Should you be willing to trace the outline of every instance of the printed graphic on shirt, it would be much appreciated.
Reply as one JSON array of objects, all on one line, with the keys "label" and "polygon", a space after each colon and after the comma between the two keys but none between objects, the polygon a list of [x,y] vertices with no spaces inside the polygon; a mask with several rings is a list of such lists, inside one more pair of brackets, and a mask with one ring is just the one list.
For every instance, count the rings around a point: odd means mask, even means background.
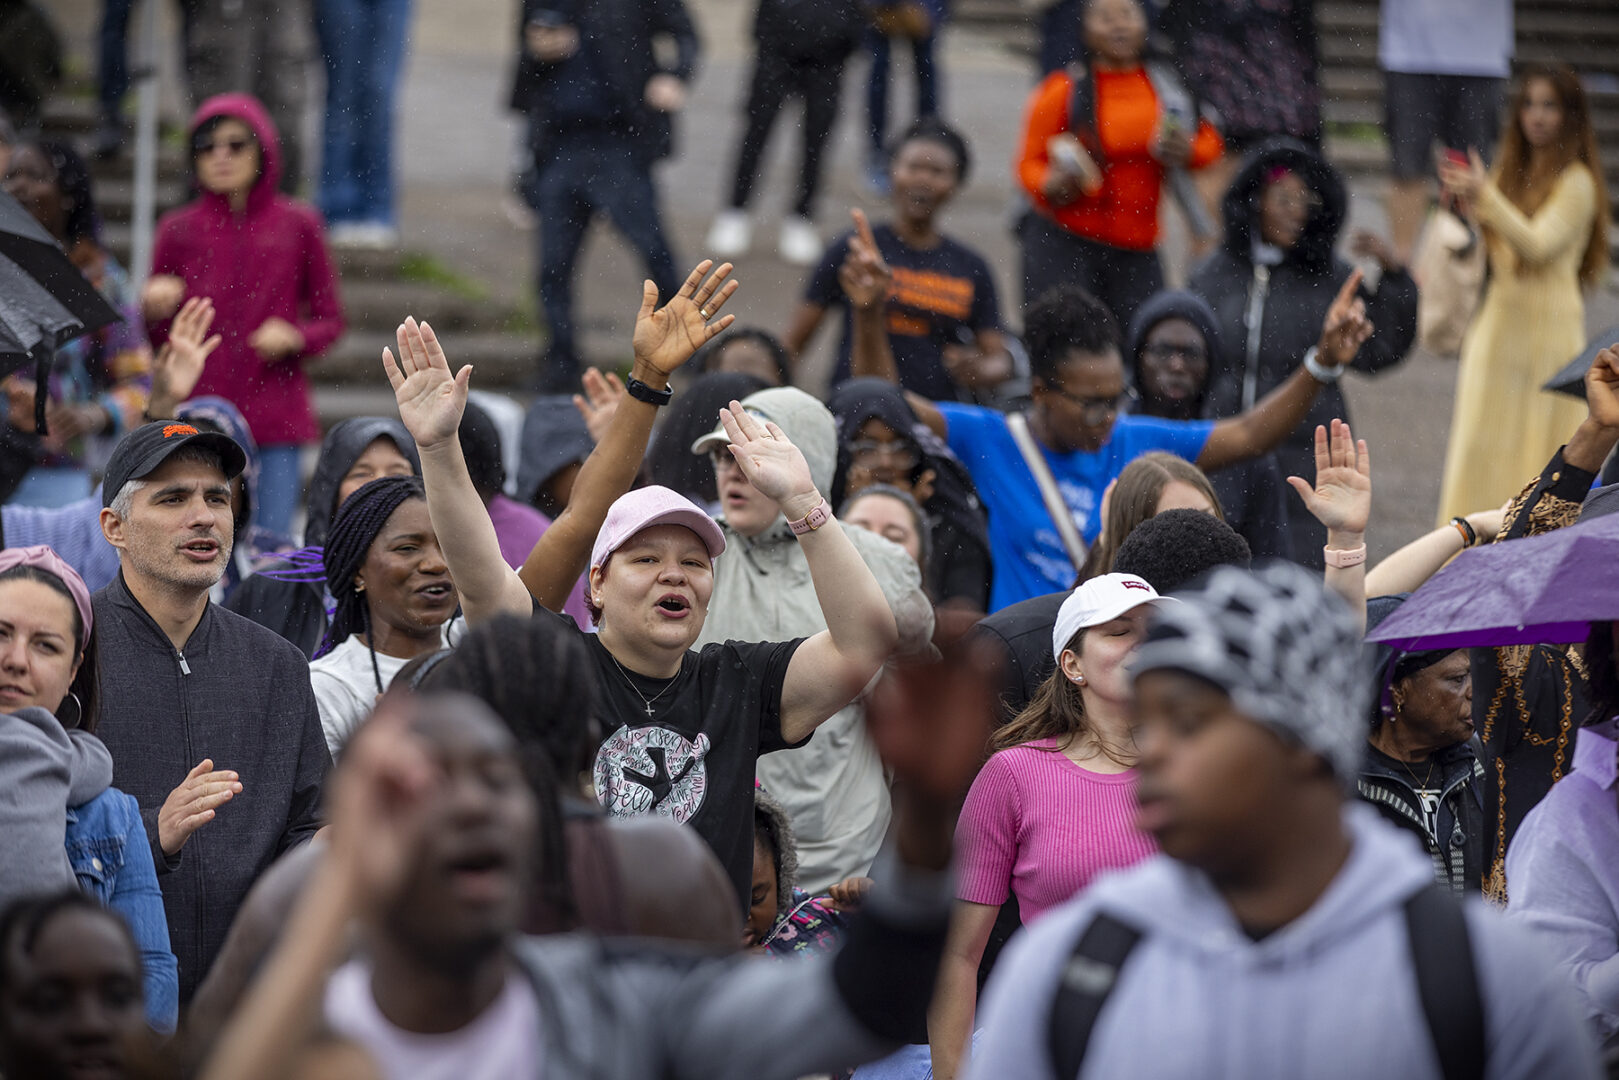
[{"label": "printed graphic on shirt", "polygon": [[1418,788],[1415,792],[1421,805],[1424,827],[1430,836],[1437,836],[1438,828],[1438,815],[1443,792],[1439,789]]},{"label": "printed graphic on shirt", "polygon": [[655,813],[683,824],[688,821],[702,808],[708,785],[706,758],[712,746],[706,734],[698,734],[694,743],[675,731],[655,726],[629,727],[625,725],[608,737],[599,749],[594,766],[594,780],[598,799],[611,815],[627,817]]}]

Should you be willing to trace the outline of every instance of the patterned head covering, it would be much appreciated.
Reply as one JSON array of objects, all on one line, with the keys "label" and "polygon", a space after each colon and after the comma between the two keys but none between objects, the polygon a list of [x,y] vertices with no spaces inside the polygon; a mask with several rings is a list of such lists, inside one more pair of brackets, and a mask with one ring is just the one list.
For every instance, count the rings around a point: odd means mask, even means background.
[{"label": "patterned head covering", "polygon": [[1345,605],[1325,589],[1318,576],[1292,563],[1277,562],[1256,571],[1227,566],[1215,569],[1202,583],[1175,594],[1183,603],[1158,607],[1145,640],[1129,664],[1133,677],[1156,669],[1175,669],[1203,678],[1224,690],[1241,713],[1323,756],[1344,783],[1353,783],[1364,753],[1368,685],[1361,657],[1360,636]]}]

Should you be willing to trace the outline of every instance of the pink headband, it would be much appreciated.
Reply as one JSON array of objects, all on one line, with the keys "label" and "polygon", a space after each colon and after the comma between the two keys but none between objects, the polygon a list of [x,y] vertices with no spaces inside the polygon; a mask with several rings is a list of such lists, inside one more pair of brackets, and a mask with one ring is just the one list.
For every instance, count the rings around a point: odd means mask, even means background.
[{"label": "pink headband", "polygon": [[46,544],[0,550],[0,574],[22,565],[33,568],[57,577],[66,587],[80,616],[82,627],[80,650],[87,648],[93,627],[93,611],[89,591],[81,576]]},{"label": "pink headband", "polygon": [[1267,184],[1276,182],[1283,177],[1292,174],[1293,170],[1284,165],[1276,165],[1266,172],[1265,179]]}]

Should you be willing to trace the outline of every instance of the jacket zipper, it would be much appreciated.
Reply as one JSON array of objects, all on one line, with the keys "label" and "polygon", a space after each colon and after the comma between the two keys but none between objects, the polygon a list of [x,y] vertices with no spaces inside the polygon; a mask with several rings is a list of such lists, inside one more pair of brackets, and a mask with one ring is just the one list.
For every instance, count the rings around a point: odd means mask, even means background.
[{"label": "jacket zipper", "polygon": [[184,675],[189,676],[192,672],[182,651],[176,648],[176,654],[181,672]]},{"label": "jacket zipper", "polygon": [[1258,363],[1262,325],[1268,292],[1270,268],[1263,264],[1255,264],[1254,269],[1254,279],[1250,288],[1245,323],[1247,331],[1246,358],[1243,376],[1242,401],[1242,411],[1248,411],[1254,407],[1257,395]]}]

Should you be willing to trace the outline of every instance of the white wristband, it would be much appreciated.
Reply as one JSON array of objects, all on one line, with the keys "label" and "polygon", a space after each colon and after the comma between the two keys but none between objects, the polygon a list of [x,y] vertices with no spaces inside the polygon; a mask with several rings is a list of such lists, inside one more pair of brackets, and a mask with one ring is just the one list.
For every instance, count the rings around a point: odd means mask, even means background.
[{"label": "white wristband", "polygon": [[1306,353],[1302,362],[1304,367],[1309,374],[1319,382],[1330,385],[1339,381],[1344,371],[1344,367],[1329,367],[1319,362],[1319,348],[1313,345]]}]

